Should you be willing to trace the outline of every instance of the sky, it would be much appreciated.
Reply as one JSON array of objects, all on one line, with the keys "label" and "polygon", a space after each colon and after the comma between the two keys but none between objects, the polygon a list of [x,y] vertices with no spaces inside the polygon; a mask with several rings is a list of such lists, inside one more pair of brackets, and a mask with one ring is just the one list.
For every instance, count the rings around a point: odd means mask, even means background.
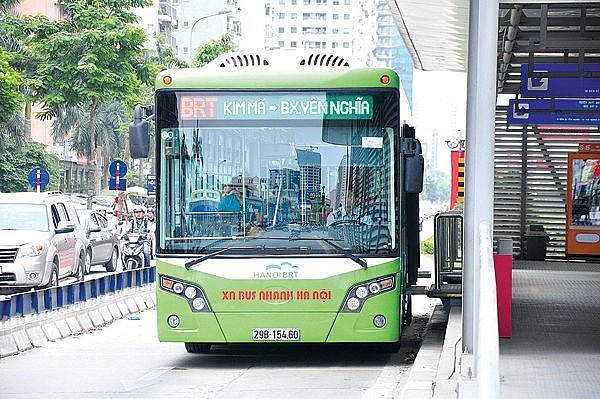
[{"label": "sky", "polygon": [[415,70],[413,78],[413,121],[416,131],[417,138],[421,141],[426,153],[424,158],[432,160],[431,167],[448,171],[450,170],[450,150],[445,141],[449,140],[464,139],[466,130],[466,114],[467,86],[466,73],[456,72],[444,72]]}]

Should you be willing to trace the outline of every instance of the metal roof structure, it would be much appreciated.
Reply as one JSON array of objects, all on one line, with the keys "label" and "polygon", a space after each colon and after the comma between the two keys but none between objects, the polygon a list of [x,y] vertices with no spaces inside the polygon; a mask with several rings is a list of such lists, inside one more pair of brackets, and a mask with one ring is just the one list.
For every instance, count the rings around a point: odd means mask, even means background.
[{"label": "metal roof structure", "polygon": [[533,64],[558,64],[562,63],[579,64],[579,72],[562,73],[562,77],[600,77],[600,72],[585,72],[583,64],[600,63],[600,3],[583,2],[555,3],[551,2],[541,3],[500,3],[498,47],[498,93],[518,93],[521,76],[521,64],[527,64],[533,73]]},{"label": "metal roof structure", "polygon": [[[576,0],[568,2],[546,1],[499,1],[498,42],[497,48],[498,58],[497,92],[504,94],[518,94],[522,64],[547,63],[579,63],[581,67],[578,76],[593,77],[591,73],[583,70],[583,63],[600,63],[600,2],[585,2]],[[469,0],[441,0],[433,2],[425,0],[388,0],[391,12],[412,58],[415,68],[427,71],[467,71],[469,24]]]}]

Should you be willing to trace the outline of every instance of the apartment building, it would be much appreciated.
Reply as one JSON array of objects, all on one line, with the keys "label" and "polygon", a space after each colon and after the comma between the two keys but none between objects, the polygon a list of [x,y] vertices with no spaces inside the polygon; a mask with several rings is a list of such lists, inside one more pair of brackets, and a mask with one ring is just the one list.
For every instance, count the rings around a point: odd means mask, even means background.
[{"label": "apartment building", "polygon": [[332,51],[347,56],[358,65],[373,65],[374,61],[373,53],[376,31],[376,8],[373,0],[274,0],[265,2],[265,13],[270,13],[272,24],[272,33],[271,48],[298,50]]}]

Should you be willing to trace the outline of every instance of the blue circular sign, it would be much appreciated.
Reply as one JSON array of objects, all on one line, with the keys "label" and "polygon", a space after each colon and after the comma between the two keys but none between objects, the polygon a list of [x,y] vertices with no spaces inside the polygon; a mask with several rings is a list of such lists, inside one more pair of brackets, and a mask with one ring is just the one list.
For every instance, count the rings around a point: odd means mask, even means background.
[{"label": "blue circular sign", "polygon": [[35,188],[40,186],[40,188],[44,188],[49,184],[50,178],[48,171],[43,168],[39,167],[31,170],[28,175],[28,180],[29,184]]},{"label": "blue circular sign", "polygon": [[124,177],[127,173],[127,167],[126,163],[120,160],[114,160],[109,166],[109,172],[111,176],[116,177],[117,175],[117,169],[119,172],[119,177]]}]

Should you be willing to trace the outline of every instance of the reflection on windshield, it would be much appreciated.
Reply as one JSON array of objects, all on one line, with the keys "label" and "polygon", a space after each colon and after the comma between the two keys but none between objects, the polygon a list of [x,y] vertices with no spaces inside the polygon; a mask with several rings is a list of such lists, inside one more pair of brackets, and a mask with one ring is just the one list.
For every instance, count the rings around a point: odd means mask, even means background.
[{"label": "reflection on windshield", "polygon": [[46,208],[44,205],[30,204],[6,203],[0,205],[0,230],[21,230],[44,231],[49,231],[49,226]]},{"label": "reflection on windshield", "polygon": [[357,253],[388,253],[396,249],[396,234],[394,230],[394,131],[390,128],[348,128],[332,134],[338,135],[324,142],[322,127],[309,126],[293,127],[219,127],[162,129],[161,134],[161,206],[167,212],[161,212],[159,243],[168,253],[208,253],[231,247],[229,252],[280,254],[307,253],[322,254],[335,253],[335,248],[323,240],[329,240],[341,248]]}]

